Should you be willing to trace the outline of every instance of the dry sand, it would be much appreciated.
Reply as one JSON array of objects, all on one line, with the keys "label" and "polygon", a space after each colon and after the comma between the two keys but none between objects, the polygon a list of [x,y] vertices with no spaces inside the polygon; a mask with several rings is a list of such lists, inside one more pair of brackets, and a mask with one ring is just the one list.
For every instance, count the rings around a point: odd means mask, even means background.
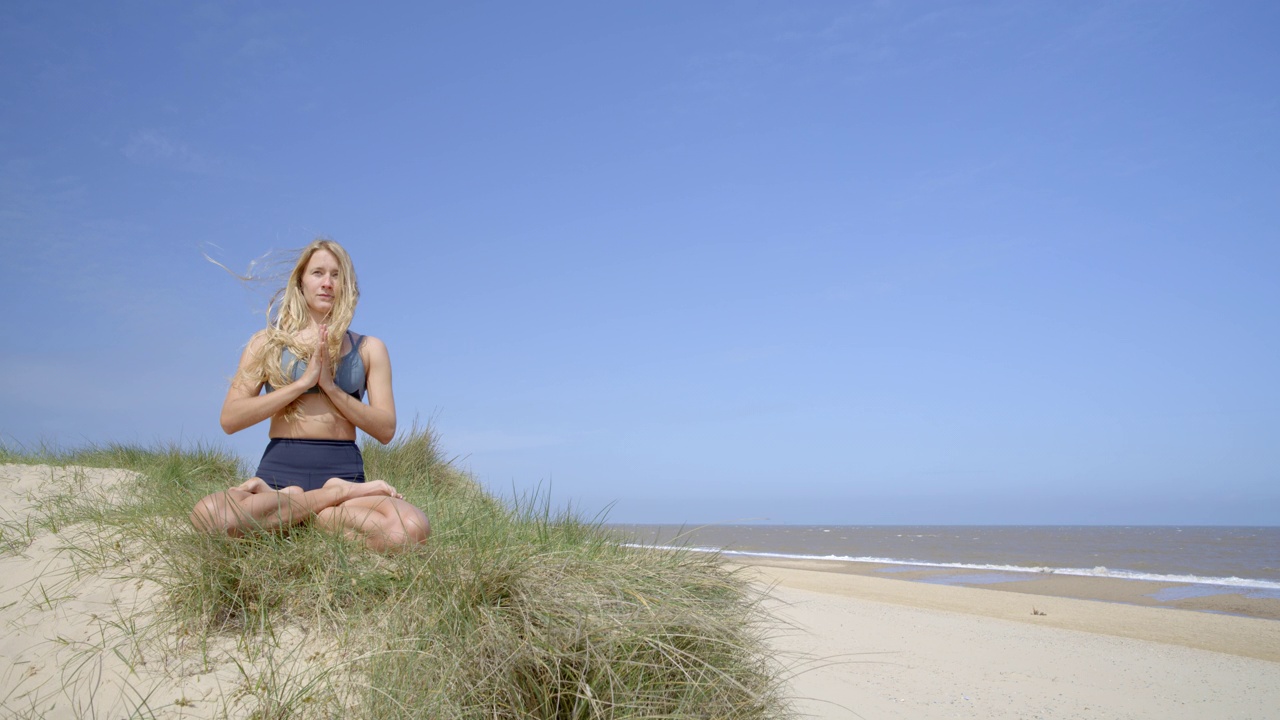
[{"label": "dry sand", "polygon": [[[1280,718],[1280,621],[1268,619],[1276,608],[1264,600],[1245,617],[1081,599],[1087,597],[1142,603],[1143,588],[1132,584],[1074,584],[1053,578],[1035,579],[1016,591],[936,585],[838,572],[821,564],[751,567],[761,583],[771,587],[769,605],[789,627],[773,641],[781,657],[797,674],[791,683],[803,714],[821,718]],[[237,647],[231,639],[193,648],[191,640],[145,633],[162,590],[147,578],[150,559],[144,553],[102,572],[83,572],[74,552],[93,547],[72,527],[39,534],[29,544],[23,533],[35,499],[51,483],[74,481],[87,491],[106,492],[128,474],[123,471],[0,464],[0,717],[57,718],[151,716],[162,718],[245,718],[259,702],[254,692],[267,653],[294,659],[284,665],[297,675],[283,686],[301,687],[323,660],[303,633],[288,631],[257,647]]]},{"label": "dry sand", "polygon": [[773,641],[781,655],[810,659],[790,662],[798,674],[791,683],[802,713],[817,718],[1150,718],[1171,719],[1280,718],[1280,621],[1062,597],[1036,596],[994,589],[949,586],[773,565],[750,567],[769,586],[773,612],[792,626]]},{"label": "dry sand", "polygon": [[71,482],[86,492],[107,493],[130,473],[119,470],[16,465],[0,465],[0,628],[0,718],[113,718],[124,717],[199,718],[246,717],[258,703],[261,684],[254,683],[270,656],[297,658],[284,665],[297,673],[292,687],[300,687],[316,670],[317,650],[301,632],[291,629],[277,635],[277,643],[245,648],[225,637],[201,646],[188,638],[147,633],[162,588],[146,579],[151,558],[141,555],[102,571],[85,572],[86,562],[77,562],[76,554],[94,546],[77,527],[60,528],[57,533],[38,534],[29,545],[24,540],[27,519],[48,486]]}]

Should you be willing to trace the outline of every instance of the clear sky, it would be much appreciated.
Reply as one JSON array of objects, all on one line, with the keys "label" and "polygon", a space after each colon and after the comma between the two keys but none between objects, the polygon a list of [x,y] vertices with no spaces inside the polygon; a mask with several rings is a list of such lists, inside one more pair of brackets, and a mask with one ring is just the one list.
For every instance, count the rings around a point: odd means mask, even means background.
[{"label": "clear sky", "polygon": [[242,345],[263,322],[265,299],[202,258],[204,250],[237,270],[271,249],[297,248],[323,233],[352,251],[363,295],[353,328],[384,339],[391,353],[401,428],[431,418],[449,451],[498,493],[544,488],[591,513],[611,503],[613,521],[844,523],[1280,523],[1280,4],[1272,2],[750,2],[340,3],[4,2],[0,11],[0,298],[5,308],[0,364],[0,435],[7,443],[216,442],[255,462],[266,440],[265,424],[226,438],[217,415]]}]

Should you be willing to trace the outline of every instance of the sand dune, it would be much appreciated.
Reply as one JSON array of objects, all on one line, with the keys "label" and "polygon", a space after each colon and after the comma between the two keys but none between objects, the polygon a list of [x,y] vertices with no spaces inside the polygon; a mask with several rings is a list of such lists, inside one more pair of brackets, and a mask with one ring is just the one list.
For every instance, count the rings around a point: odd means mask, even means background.
[{"label": "sand dune", "polygon": [[[0,464],[0,522],[4,522],[0,572],[0,717],[39,718],[125,717],[192,718],[245,717],[256,704],[250,680],[258,666],[254,649],[237,648],[233,639],[220,638],[203,645],[186,638],[157,634],[150,626],[161,588],[147,578],[150,558],[143,554],[100,572],[84,572],[85,563],[76,563],[76,552],[94,546],[75,526],[39,535],[28,545],[21,541],[34,501],[48,484],[75,482],[89,492],[108,492],[128,471]],[[257,648],[258,657],[267,652],[289,653],[308,640],[297,630],[279,635],[277,646]],[[301,678],[314,669],[301,660],[296,666]]]}]

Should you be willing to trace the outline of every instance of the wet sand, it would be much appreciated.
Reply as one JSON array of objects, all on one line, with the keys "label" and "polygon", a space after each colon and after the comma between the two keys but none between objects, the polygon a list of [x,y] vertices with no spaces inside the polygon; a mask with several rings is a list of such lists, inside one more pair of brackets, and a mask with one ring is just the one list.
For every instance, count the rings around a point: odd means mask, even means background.
[{"label": "wet sand", "polygon": [[[1144,606],[1229,614],[1280,621],[1280,598],[1249,597],[1237,588],[1221,587],[1217,594],[1189,597],[1177,597],[1182,589],[1206,590],[1205,586],[1164,582],[1042,573],[1019,573],[838,561],[735,557],[734,562],[746,565],[801,569],[828,573],[856,575],[937,584],[987,588],[1000,591],[1049,597],[1107,601]],[[1157,599],[1166,593],[1173,598],[1166,600]]]}]

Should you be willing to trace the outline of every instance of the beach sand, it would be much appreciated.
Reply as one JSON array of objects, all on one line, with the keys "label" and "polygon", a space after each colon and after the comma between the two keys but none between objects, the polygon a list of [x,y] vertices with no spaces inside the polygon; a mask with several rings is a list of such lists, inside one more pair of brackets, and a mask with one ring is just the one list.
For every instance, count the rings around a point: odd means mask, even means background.
[{"label": "beach sand", "polygon": [[[1280,621],[1121,603],[1142,591],[1116,579],[1105,590],[1090,581],[1063,594],[1101,594],[1113,601],[1046,595],[1054,586],[1025,591],[941,585],[819,569],[808,563],[773,563],[746,568],[769,590],[769,608],[787,625],[774,639],[774,646],[796,674],[791,683],[801,713],[816,718],[1215,718],[1280,718]],[[1049,578],[1047,582],[1072,584],[1072,578]]]},{"label": "beach sand", "polygon": [[197,718],[248,717],[256,702],[254,681],[270,655],[298,658],[287,664],[300,686],[319,669],[315,660],[334,650],[320,646],[300,628],[283,628],[275,642],[246,650],[229,637],[197,642],[191,637],[162,636],[150,630],[162,589],[147,578],[154,559],[142,553],[99,572],[92,569],[94,543],[75,526],[59,528],[57,533],[40,533],[28,544],[25,540],[26,521],[48,486],[71,483],[82,492],[109,495],[115,484],[130,475],[129,471],[31,465],[0,465],[0,636],[0,718],[111,718],[124,717]]},{"label": "beach sand", "polygon": [[[790,683],[802,714],[825,718],[1280,718],[1280,620],[1273,620],[1276,600],[1252,601],[1247,617],[1167,607],[1143,597],[1150,588],[1123,580],[1048,577],[979,588],[906,581],[916,570],[874,577],[875,568],[813,562],[758,564],[746,568],[769,593],[768,606],[784,624],[773,639],[780,661],[795,674]],[[142,552],[101,572],[75,557],[95,547],[73,526],[27,538],[24,533],[36,499],[49,484],[73,482],[85,492],[109,492],[127,471],[0,464],[0,718],[126,717],[189,718],[247,717],[262,698],[253,696],[267,654],[289,658],[290,687],[299,688],[343,651],[320,647],[299,628],[283,628],[274,639],[246,650],[229,637],[206,643],[146,632],[163,590],[148,577],[153,558]],[[1195,601],[1229,613],[1235,601],[1216,596]]]}]

